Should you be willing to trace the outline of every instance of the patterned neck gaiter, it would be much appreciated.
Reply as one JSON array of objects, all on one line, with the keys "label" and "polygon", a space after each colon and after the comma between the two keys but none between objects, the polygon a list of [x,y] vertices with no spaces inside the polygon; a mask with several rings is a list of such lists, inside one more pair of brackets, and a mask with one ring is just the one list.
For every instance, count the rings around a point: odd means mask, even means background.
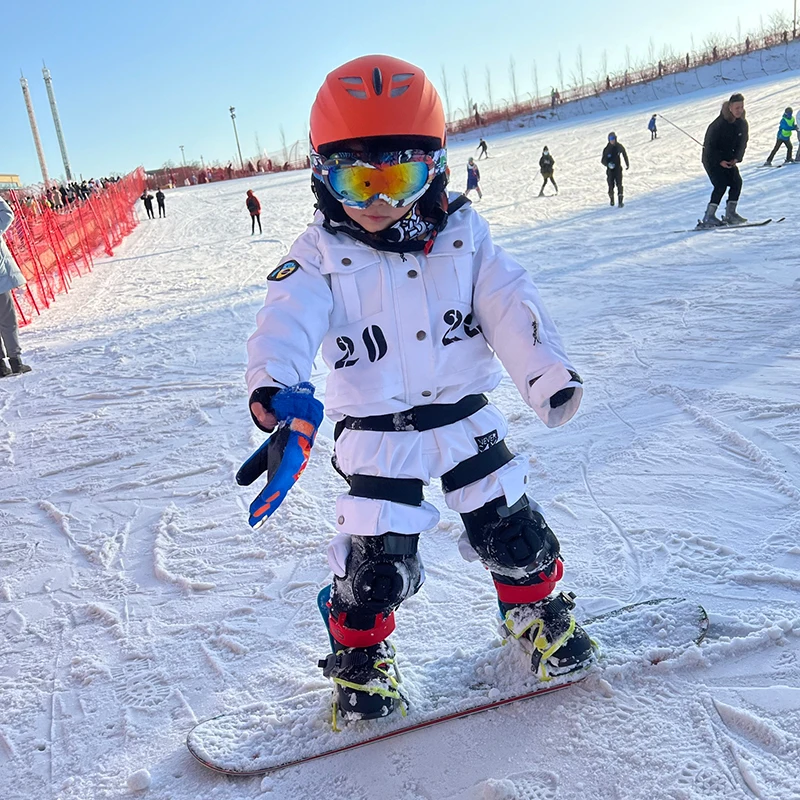
[{"label": "patterned neck gaiter", "polygon": [[415,203],[404,217],[387,229],[374,233],[367,231],[350,219],[343,221],[326,220],[325,227],[334,234],[343,233],[376,249],[399,253],[408,252],[430,251],[439,228],[434,220],[426,220],[420,212],[419,203]]}]

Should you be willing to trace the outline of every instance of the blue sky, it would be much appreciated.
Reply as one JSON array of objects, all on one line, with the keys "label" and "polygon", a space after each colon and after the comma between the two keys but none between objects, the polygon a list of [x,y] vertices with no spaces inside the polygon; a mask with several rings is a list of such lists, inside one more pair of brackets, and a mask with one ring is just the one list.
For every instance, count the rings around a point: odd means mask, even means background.
[{"label": "blue sky", "polygon": [[325,74],[341,62],[371,52],[386,52],[421,65],[440,88],[445,65],[453,108],[464,106],[463,71],[466,67],[472,95],[480,102],[488,101],[486,74],[489,70],[493,100],[510,96],[509,59],[514,58],[520,96],[534,90],[533,65],[535,60],[541,94],[556,83],[559,52],[566,78],[575,70],[580,46],[587,75],[599,73],[605,50],[610,70],[625,68],[628,49],[633,62],[646,58],[652,46],[658,56],[667,45],[682,53],[714,33],[733,36],[757,30],[778,9],[791,18],[792,2],[741,0],[672,0],[668,3],[627,0],[603,3],[577,0],[567,3],[473,0],[439,3],[409,0],[394,5],[378,2],[221,3],[217,0],[142,2],[82,0],[42,1],[35,3],[14,3],[3,11],[3,46],[0,52],[0,172],[19,173],[25,183],[41,180],[19,82],[21,68],[29,82],[50,172],[57,178],[63,171],[41,73],[43,59],[51,71],[73,171],[85,177],[181,161],[180,145],[184,145],[187,160],[226,161],[235,158],[235,143],[228,107],[234,105],[244,157],[261,147],[276,156],[281,148],[280,125],[288,142],[307,138],[308,109]]}]

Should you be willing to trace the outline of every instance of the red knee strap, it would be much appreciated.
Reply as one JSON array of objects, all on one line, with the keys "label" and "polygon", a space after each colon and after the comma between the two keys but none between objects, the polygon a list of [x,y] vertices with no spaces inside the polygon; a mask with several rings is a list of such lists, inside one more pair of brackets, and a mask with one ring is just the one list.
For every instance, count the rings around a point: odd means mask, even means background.
[{"label": "red knee strap", "polygon": [[345,647],[367,647],[384,641],[395,629],[394,611],[384,618],[382,614],[376,615],[374,627],[364,630],[354,629],[346,626],[346,613],[342,612],[337,619],[332,612],[329,618],[329,625],[330,633],[337,642]]},{"label": "red knee strap", "polygon": [[548,596],[554,589],[556,584],[563,576],[563,562],[558,558],[554,563],[549,575],[543,572],[539,573],[538,577],[541,581],[534,584],[521,586],[505,584],[494,581],[498,597],[501,603],[514,605],[538,602]]}]

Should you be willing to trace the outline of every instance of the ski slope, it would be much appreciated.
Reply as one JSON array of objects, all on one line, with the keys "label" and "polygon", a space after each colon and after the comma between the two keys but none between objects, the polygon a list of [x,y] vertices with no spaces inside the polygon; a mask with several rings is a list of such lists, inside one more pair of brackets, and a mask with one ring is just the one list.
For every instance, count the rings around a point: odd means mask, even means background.
[{"label": "ski slope", "polygon": [[[561,540],[567,568],[562,586],[577,592],[584,615],[656,596],[687,596],[704,604],[712,620],[706,644],[665,653],[659,663],[610,664],[565,691],[260,779],[233,780],[204,770],[187,754],[183,738],[195,721],[253,702],[282,700],[327,686],[315,662],[329,650],[314,598],[329,577],[325,555],[336,495],[344,485],[329,467],[333,427],[326,421],[303,479],[267,526],[251,532],[245,515],[253,490],[235,486],[234,471],[263,438],[250,422],[243,379],[245,348],[269,273],[310,218],[309,173],[292,173],[170,191],[165,220],[145,220],[121,247],[22,334],[32,374],[0,381],[0,779],[4,800],[126,798],[173,800],[316,797],[511,800],[800,798],[800,271],[797,230],[800,167],[760,170],[785,105],[800,105],[800,72],[715,90],[488,137],[491,158],[480,162],[484,199],[476,205],[492,224],[495,239],[531,270],[587,387],[582,411],[563,429],[545,430],[507,379],[491,397],[510,420],[509,444],[530,456],[529,486]],[[409,679],[440,657],[463,658],[496,649],[494,589],[484,569],[459,557],[460,521],[433,486],[427,493],[443,520],[420,541],[428,582],[399,612],[395,643]],[[699,138],[733,89],[744,91],[751,131],[740,211],[746,218],[788,217],[783,224],[738,231],[669,233],[694,226],[710,195],[695,142],[662,122],[658,140],[650,143],[646,120],[658,111]],[[625,209],[609,208],[600,153],[612,128],[630,154]],[[555,157],[560,196],[539,199],[538,156],[546,143]],[[452,186],[461,190],[477,136],[450,144]],[[251,237],[243,198],[252,187],[262,202],[264,235]],[[461,679],[456,669],[439,679],[450,692]],[[313,379],[323,390],[326,371],[320,361]]]}]

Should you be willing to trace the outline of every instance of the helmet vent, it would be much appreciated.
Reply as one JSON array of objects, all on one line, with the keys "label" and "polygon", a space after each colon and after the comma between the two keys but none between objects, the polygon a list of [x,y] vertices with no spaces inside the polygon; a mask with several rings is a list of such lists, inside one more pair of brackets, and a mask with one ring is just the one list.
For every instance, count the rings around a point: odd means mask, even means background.
[{"label": "helmet vent", "polygon": [[392,76],[392,82],[398,82],[408,80],[414,77],[414,73],[399,73]]},{"label": "helmet vent", "polygon": [[410,86],[406,85],[392,88],[390,92],[390,97],[396,97],[401,95],[407,91]]},{"label": "helmet vent", "polygon": [[[356,77],[342,77],[338,79],[344,84],[348,84],[360,86],[364,86],[363,78],[355,76]],[[367,92],[363,89],[346,88],[347,93],[358,99],[367,99]]]},{"label": "helmet vent", "polygon": [[382,93],[383,89],[383,79],[382,74],[380,68],[374,67],[372,73],[372,80],[375,92],[379,97]]}]

